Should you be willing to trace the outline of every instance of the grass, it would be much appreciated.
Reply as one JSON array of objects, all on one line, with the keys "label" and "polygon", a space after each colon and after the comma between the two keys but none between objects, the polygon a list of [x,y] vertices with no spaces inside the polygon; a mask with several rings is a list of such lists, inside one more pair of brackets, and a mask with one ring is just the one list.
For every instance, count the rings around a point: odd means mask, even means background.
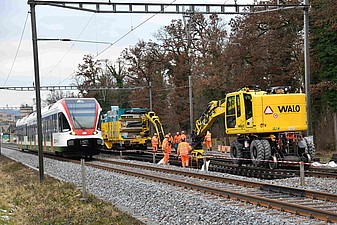
[{"label": "grass", "polygon": [[121,212],[110,204],[87,194],[87,201],[81,201],[81,191],[71,184],[57,180],[53,178],[46,176],[44,182],[40,184],[39,177],[39,173],[26,167],[3,156],[0,156],[0,224],[16,225],[21,224],[63,224],[103,224],[116,225],[143,224],[143,223],[126,214]]}]

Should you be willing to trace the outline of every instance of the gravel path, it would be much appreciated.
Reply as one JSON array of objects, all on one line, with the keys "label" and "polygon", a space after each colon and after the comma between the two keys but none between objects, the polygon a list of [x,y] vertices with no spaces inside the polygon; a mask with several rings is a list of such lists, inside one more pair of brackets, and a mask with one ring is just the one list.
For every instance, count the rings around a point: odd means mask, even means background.
[{"label": "gravel path", "polygon": [[[188,225],[197,224],[203,225],[214,224],[317,224],[323,221],[311,220],[303,220],[304,217],[293,217],[290,214],[223,199],[218,199],[212,196],[164,184],[96,169],[86,167],[87,191],[95,195],[100,198],[110,202],[120,209],[127,212],[133,216],[147,224],[156,224],[160,225],[169,224],[184,224]],[[81,188],[81,169],[80,165],[48,159],[44,157],[44,169],[45,173],[56,178],[72,183]],[[308,184],[305,188],[309,189],[336,193],[336,179],[306,178],[306,183]],[[2,154],[35,169],[38,167],[38,157],[34,155],[24,153],[17,151],[2,148]],[[299,186],[299,178],[294,178],[270,181],[263,181],[253,178],[244,178],[232,175],[216,173],[212,172],[212,175],[224,176],[243,179],[256,180],[263,182],[295,187]]]}]

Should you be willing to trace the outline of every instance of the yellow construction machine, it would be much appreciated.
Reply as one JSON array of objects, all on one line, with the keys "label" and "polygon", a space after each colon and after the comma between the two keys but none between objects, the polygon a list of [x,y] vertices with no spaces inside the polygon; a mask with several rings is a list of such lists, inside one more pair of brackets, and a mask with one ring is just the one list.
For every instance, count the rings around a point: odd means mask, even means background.
[{"label": "yellow construction machine", "polygon": [[152,124],[154,131],[158,134],[159,140],[159,144],[161,147],[161,143],[164,138],[164,131],[162,125],[158,116],[153,111],[149,111],[147,108],[120,108],[117,106],[111,106],[111,110],[104,114],[101,120],[101,124],[102,134],[104,142],[105,148],[109,150],[146,150],[148,146],[151,146],[151,137],[150,133]]},{"label": "yellow construction machine", "polygon": [[290,93],[290,87],[281,86],[272,88],[263,92],[258,86],[249,86],[232,93],[227,94],[223,100],[216,101],[212,101],[208,104],[207,108],[196,122],[192,135],[194,154],[199,155],[203,153],[202,146],[203,138],[216,119],[221,116],[224,118],[224,126],[227,135],[237,135],[237,139],[230,144],[230,156],[235,164],[239,165],[251,163],[256,166],[266,166],[271,168],[275,168],[282,163],[293,162],[304,162],[309,163],[314,156],[315,150],[313,142],[311,138],[303,136],[303,131],[307,130],[306,96],[304,93]]}]

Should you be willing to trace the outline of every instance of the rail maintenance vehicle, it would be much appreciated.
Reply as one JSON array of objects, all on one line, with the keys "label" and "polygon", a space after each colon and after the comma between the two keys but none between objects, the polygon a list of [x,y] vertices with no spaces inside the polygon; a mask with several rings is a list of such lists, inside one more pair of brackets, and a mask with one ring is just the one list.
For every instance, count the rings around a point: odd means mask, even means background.
[{"label": "rail maintenance vehicle", "polygon": [[193,154],[200,157],[203,153],[202,144],[206,131],[210,129],[215,120],[220,116],[224,118],[224,125],[226,134],[231,135],[237,135],[236,139],[230,145],[230,156],[233,162],[238,165],[247,164],[252,164],[255,166],[265,166],[273,169],[283,164],[304,162],[307,168],[315,154],[315,148],[312,139],[308,137],[304,137],[303,132],[307,130],[306,94],[302,93],[290,93],[290,87],[282,86],[274,87],[269,90],[263,91],[257,86],[249,86],[232,93],[228,93],[223,100],[216,101],[212,101],[208,104],[207,108],[196,122],[192,135]]},{"label": "rail maintenance vehicle", "polygon": [[111,106],[111,110],[104,114],[101,120],[101,124],[102,136],[104,141],[105,149],[108,150],[146,150],[148,146],[151,146],[151,126],[153,126],[154,130],[158,135],[159,143],[159,147],[161,147],[161,144],[164,138],[164,131],[161,123],[159,118],[154,111],[150,111],[146,108],[120,108],[117,106]]}]

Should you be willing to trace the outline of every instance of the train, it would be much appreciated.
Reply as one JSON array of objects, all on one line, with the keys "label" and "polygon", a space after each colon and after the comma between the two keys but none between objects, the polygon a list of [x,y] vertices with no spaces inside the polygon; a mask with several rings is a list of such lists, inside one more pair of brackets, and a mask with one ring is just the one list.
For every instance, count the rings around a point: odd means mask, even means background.
[{"label": "train", "polygon": [[[100,115],[102,108],[95,98],[63,98],[41,110],[42,132],[42,138],[43,152],[46,153],[66,157],[82,157],[91,158],[95,155],[98,155],[103,145],[102,133],[100,129]],[[38,151],[37,118],[36,112],[34,112],[17,121],[16,126],[17,143],[20,150]]]}]

